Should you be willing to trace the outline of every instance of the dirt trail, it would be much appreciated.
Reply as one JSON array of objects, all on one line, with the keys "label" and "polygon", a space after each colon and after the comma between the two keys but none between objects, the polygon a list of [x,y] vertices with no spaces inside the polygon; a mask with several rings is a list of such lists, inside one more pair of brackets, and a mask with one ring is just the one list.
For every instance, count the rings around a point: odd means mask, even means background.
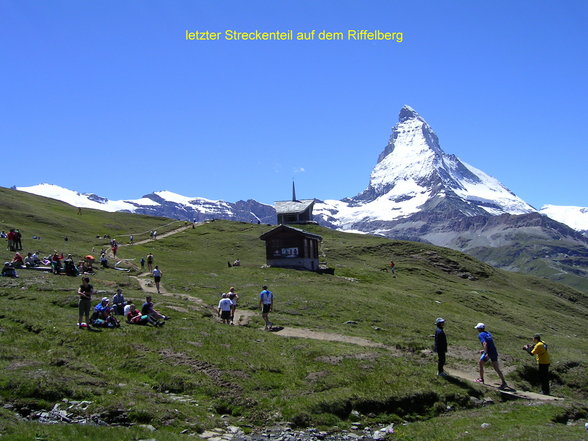
[{"label": "dirt trail", "polygon": [[[283,328],[273,333],[285,337],[307,338],[317,340],[348,343],[362,346],[387,349],[391,351],[397,351],[396,349],[364,338],[324,332],[315,331],[303,328]],[[187,294],[171,293],[166,290],[162,283],[160,283],[160,295],[165,296],[171,296],[192,302],[204,307],[214,309],[215,306],[207,305],[202,299]],[[241,309],[237,308],[234,319],[236,325],[244,326],[248,325],[252,317],[259,315],[259,312],[248,309]],[[143,291],[153,294],[158,294],[154,282],[147,278],[151,275],[146,272],[136,276],[130,276],[138,281]]]},{"label": "dirt trail", "polygon": [[284,328],[274,333],[285,337],[290,337],[307,338],[317,340],[348,343],[361,346],[387,349],[396,351],[397,350],[381,343],[374,342],[370,340],[359,337],[349,336],[324,332],[314,331],[309,329],[299,328]]},{"label": "dirt trail", "polygon": [[[449,375],[487,388],[497,390],[500,382],[495,374],[496,380],[489,380],[488,375],[485,370],[485,376],[486,384],[475,383],[475,381],[478,377],[477,372],[475,374],[452,368],[445,368],[445,370]],[[563,401],[563,398],[545,395],[528,391],[516,390],[512,389],[503,392],[517,397],[531,400],[548,401]]]},{"label": "dirt trail", "polygon": [[[186,230],[192,228],[192,222],[188,225],[184,225],[180,227],[160,235],[158,234],[156,239],[151,238],[138,241],[134,241],[133,243],[120,244],[119,247],[138,245],[159,240],[181,232]],[[201,225],[203,223],[196,223],[195,226]]]},{"label": "dirt trail", "polygon": [[138,281],[140,285],[142,290],[148,293],[153,294],[159,294],[163,296],[176,297],[205,307],[209,305],[207,305],[199,298],[187,294],[171,293],[166,290],[160,282],[160,293],[157,293],[155,283],[151,280],[144,277],[151,275],[148,273],[143,273],[138,276],[130,276],[134,279]]}]

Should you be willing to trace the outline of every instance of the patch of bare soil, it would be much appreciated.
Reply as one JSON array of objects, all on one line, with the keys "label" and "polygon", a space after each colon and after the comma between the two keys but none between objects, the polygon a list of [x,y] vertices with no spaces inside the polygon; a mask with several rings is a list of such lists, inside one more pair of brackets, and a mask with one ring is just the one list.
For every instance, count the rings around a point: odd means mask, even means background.
[{"label": "patch of bare soil", "polygon": [[223,371],[219,369],[210,363],[203,361],[194,359],[184,353],[172,351],[171,349],[163,349],[158,353],[166,362],[172,365],[179,365],[186,366],[195,372],[199,372],[204,374],[212,380],[214,384],[220,387],[229,387],[233,390],[240,390],[240,386],[232,383],[223,378],[225,376]]}]

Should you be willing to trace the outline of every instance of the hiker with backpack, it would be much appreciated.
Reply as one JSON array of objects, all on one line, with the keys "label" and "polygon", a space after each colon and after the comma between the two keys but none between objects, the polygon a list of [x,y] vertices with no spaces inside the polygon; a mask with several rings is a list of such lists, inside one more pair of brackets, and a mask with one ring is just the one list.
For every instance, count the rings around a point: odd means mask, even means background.
[{"label": "hiker with backpack", "polygon": [[154,255],[153,257],[152,253],[149,253],[146,260],[148,270],[150,273],[153,271]]}]

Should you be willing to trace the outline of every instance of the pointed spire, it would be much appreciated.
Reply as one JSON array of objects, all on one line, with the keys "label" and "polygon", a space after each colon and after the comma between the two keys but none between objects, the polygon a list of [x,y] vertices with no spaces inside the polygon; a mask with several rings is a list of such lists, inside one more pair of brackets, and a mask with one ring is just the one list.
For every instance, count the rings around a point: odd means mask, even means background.
[{"label": "pointed spire", "polygon": [[295,202],[297,201],[295,189],[295,184],[293,180],[292,187],[292,201]]}]

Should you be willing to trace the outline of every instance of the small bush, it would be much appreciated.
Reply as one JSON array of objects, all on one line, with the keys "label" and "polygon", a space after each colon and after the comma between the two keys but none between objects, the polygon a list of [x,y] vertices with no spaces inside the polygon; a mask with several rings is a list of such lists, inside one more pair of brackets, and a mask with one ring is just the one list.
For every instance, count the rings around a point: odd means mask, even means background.
[{"label": "small bush", "polygon": [[309,427],[312,423],[312,418],[310,414],[306,412],[300,412],[299,414],[295,415],[292,419],[292,424],[297,428],[304,428]]}]

